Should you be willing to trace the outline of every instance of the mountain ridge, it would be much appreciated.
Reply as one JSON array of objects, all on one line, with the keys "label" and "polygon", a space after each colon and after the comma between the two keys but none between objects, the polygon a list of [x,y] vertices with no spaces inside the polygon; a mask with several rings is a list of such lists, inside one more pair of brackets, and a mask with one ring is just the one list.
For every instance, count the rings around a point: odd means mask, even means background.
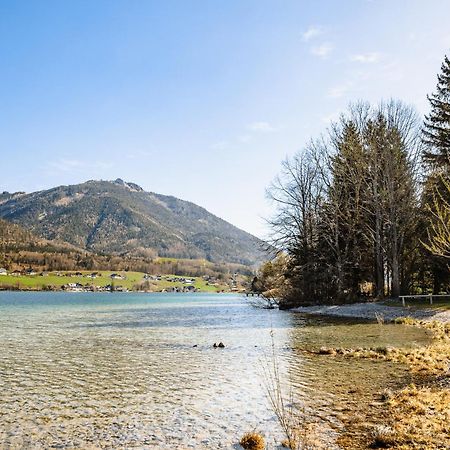
[{"label": "mountain ridge", "polygon": [[261,261],[264,257],[261,240],[227,222],[194,203],[171,196],[145,191],[138,184],[124,181],[119,178],[113,181],[91,180],[75,185],[65,185],[26,194],[22,192],[13,193],[3,192],[0,196],[0,218],[16,223],[45,239],[64,241],[83,249],[103,254],[110,254],[144,256],[157,256],[183,258],[202,258],[215,262],[228,262],[252,265]]}]

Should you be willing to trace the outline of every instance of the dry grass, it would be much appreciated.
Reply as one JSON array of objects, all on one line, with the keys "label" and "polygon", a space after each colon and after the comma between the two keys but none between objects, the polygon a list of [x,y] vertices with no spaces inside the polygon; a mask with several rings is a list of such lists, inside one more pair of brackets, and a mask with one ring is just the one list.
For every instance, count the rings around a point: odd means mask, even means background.
[{"label": "dry grass", "polygon": [[372,446],[376,448],[413,449],[439,449],[450,448],[450,391],[446,389],[419,387],[411,385],[391,396],[386,402],[387,410],[390,417],[389,426],[381,426],[374,429]]},{"label": "dry grass", "polygon": [[414,349],[391,349],[387,356],[387,359],[404,363],[408,365],[413,372],[425,374],[441,375],[449,373],[450,355],[450,324],[446,324],[439,322],[427,322],[419,321],[409,318],[397,319],[395,323],[402,323],[412,326],[416,326],[430,330],[433,334],[431,344],[425,347]]},{"label": "dry grass", "polygon": [[384,316],[383,314],[376,312],[375,315],[376,319],[378,324],[383,325],[385,321]]},{"label": "dry grass", "polygon": [[374,427],[371,433],[372,448],[391,448],[400,450],[413,449],[450,449],[450,325],[439,322],[429,322],[419,321],[410,317],[406,317],[394,320],[398,324],[421,327],[431,331],[432,335],[432,342],[424,347],[412,349],[401,349],[386,347],[348,349],[340,348],[322,348],[313,353],[324,355],[380,359],[406,364],[418,380],[426,381],[433,387],[411,385],[395,393],[389,390],[382,391],[380,398],[385,404],[385,414],[383,418],[387,422]]},{"label": "dry grass", "polygon": [[414,325],[418,322],[417,320],[411,317],[407,316],[408,317],[400,317],[393,320],[393,322],[397,324]]},{"label": "dry grass", "polygon": [[372,443],[372,448],[386,448],[393,447],[396,443],[396,434],[392,427],[381,425],[374,427],[371,433]]},{"label": "dry grass", "polygon": [[450,356],[450,324],[444,324],[440,322],[425,322],[406,317],[406,318],[395,319],[395,323],[421,327],[432,331],[432,342],[427,346],[413,349],[409,349],[386,347],[357,348],[353,349],[345,348],[335,348],[321,347],[318,351],[312,352],[323,355],[326,355],[362,358],[383,359],[389,361],[407,364],[412,372],[423,374],[441,375],[449,372]]},{"label": "dry grass", "polygon": [[[390,417],[389,426],[381,427],[385,432],[375,432],[373,439],[373,447],[386,447],[404,450],[409,449],[439,449],[450,448],[450,391],[448,387],[450,356],[450,324],[445,324],[438,322],[423,322],[408,317],[395,320],[395,322],[412,326],[417,326],[431,330],[433,334],[432,343],[426,347],[412,350],[404,349],[389,349],[386,356],[388,360],[403,362],[409,365],[411,372],[431,376],[431,383],[432,387],[411,385],[394,394],[390,393],[381,396],[386,403],[387,411]],[[439,386],[437,375],[444,381],[444,386]]]},{"label": "dry grass", "polygon": [[249,450],[264,450],[265,448],[265,442],[264,437],[260,434],[256,432],[249,432],[244,435],[241,439],[240,444],[244,449]]}]

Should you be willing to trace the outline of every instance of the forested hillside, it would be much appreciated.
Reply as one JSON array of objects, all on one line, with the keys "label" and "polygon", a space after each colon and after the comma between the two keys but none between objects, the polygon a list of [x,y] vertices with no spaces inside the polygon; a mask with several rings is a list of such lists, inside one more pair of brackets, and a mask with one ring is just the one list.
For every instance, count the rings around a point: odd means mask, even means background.
[{"label": "forested hillside", "polygon": [[203,260],[140,257],[136,256],[100,255],[84,250],[63,242],[51,241],[39,238],[30,232],[15,224],[0,219],[0,268],[6,268],[9,273],[16,271],[24,273],[30,267],[36,272],[49,271],[100,270],[133,271],[156,275],[161,274],[172,274],[176,275],[222,277],[228,278],[235,273],[248,276],[252,273],[250,268],[244,265],[229,263],[215,263]]},{"label": "forested hillside", "polygon": [[262,261],[263,255],[261,241],[194,204],[172,197],[143,191],[138,185],[118,180],[113,182],[105,181],[90,181],[77,185],[59,187],[29,194],[13,194],[3,193],[0,199],[0,217],[23,226],[42,238],[64,241],[90,252],[113,255],[150,258],[167,257],[198,259],[205,259],[212,262],[221,262],[251,265]]}]

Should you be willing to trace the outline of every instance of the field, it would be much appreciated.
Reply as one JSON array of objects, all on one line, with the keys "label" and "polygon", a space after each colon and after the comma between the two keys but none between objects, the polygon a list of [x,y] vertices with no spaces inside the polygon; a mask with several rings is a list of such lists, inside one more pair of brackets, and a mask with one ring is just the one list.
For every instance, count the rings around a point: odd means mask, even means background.
[{"label": "field", "polygon": [[[61,272],[52,272],[45,276],[39,275],[22,275],[18,276],[8,275],[4,275],[0,276],[0,289],[37,290],[42,290],[59,289],[64,285],[78,283],[84,286],[105,287],[103,286],[112,285],[116,288],[120,286],[125,289],[130,290],[144,290],[158,292],[166,289],[177,288],[181,289],[189,285],[180,281],[174,282],[169,280],[172,278],[182,278],[184,277],[169,275],[163,275],[160,280],[144,280],[144,273],[138,272],[127,272],[99,271],[97,278],[89,278],[85,276],[93,272],[90,271],[78,271],[83,275],[75,277],[74,272],[59,271]],[[229,286],[223,282],[217,285],[210,285],[205,280],[200,277],[185,277],[195,282],[192,285],[200,292],[217,292],[229,290]],[[112,272],[120,275],[125,279],[111,279]]]}]

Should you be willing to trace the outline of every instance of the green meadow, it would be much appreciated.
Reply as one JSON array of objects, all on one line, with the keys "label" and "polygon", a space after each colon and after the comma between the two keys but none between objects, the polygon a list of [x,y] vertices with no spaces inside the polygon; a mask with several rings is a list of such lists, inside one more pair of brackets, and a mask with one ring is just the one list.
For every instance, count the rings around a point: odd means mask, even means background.
[{"label": "green meadow", "polygon": [[[176,287],[181,288],[189,285],[181,282],[172,282],[168,280],[171,278],[181,278],[183,277],[172,275],[163,275],[160,280],[145,280],[143,272],[107,271],[99,271],[97,278],[89,278],[85,277],[93,271],[78,271],[84,275],[80,276],[69,275],[75,272],[70,272],[60,271],[60,276],[55,272],[51,272],[47,275],[23,275],[19,276],[7,275],[0,276],[0,289],[37,290],[42,290],[61,289],[62,286],[71,283],[78,283],[84,286],[88,286],[103,287],[109,285],[115,286],[116,288],[120,286],[129,290],[144,290],[156,292]],[[228,285],[222,282],[219,286],[210,285],[200,277],[184,277],[194,281],[193,286],[201,292],[218,292],[229,289]],[[125,279],[110,279],[113,273],[121,275]]]}]

